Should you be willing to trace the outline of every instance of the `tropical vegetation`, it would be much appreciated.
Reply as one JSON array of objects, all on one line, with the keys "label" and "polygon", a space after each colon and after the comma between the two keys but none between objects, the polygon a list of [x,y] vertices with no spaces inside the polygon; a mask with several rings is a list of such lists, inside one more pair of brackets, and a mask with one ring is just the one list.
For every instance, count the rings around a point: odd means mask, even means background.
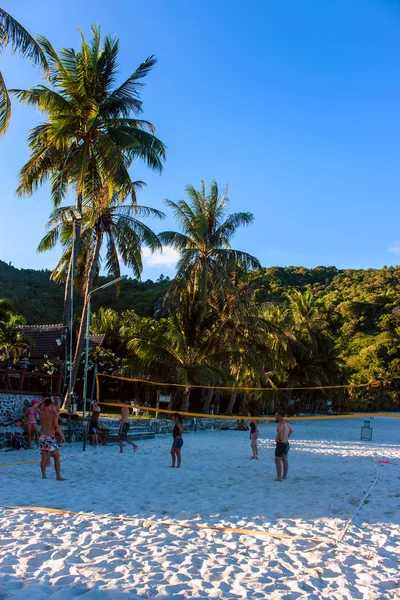
[{"label": "tropical vegetation", "polygon": [[[132,177],[137,160],[145,163],[150,169],[162,172],[167,152],[152,123],[142,118],[141,88],[156,61],[153,55],[144,60],[124,82],[118,83],[119,39],[102,35],[94,25],[89,42],[82,34],[79,50],[64,48],[58,53],[44,36],[31,37],[17,21],[0,8],[0,48],[8,46],[43,68],[49,83],[28,89],[8,90],[0,73],[0,134],[6,130],[10,116],[10,93],[22,102],[38,109],[45,119],[28,134],[30,154],[19,175],[18,195],[30,195],[48,181],[53,207],[39,251],[61,247],[61,258],[52,272],[17,269],[0,261],[0,360],[16,362],[30,347],[20,328],[23,323],[63,322],[76,346],[68,390],[79,390],[89,297],[95,288],[120,276],[123,265],[135,275],[116,289],[108,288],[94,294],[91,332],[104,335],[103,347],[90,350],[89,368],[145,381],[157,381],[161,389],[170,390],[168,383],[174,383],[173,407],[209,411],[212,403],[219,412],[271,411],[278,404],[293,412],[399,409],[400,363],[400,307],[399,267],[376,270],[339,270],[333,267],[301,268],[262,267],[256,257],[231,246],[236,230],[254,223],[252,212],[229,213],[228,187],[221,189],[216,181],[186,186],[187,200],[166,200],[166,206],[176,220],[177,229],[156,233],[143,221],[150,217],[163,218],[163,212],[137,205],[137,193],[145,183]],[[174,280],[162,277],[156,282],[141,282],[143,246],[160,251],[167,244],[180,254]],[[136,382],[130,390],[114,381],[107,392],[154,400],[154,387]],[[71,289],[77,290],[75,311],[81,318],[71,319]],[[64,368],[47,358],[41,367],[45,371]]]},{"label": "tropical vegetation", "polygon": [[[38,41],[33,37],[29,33],[19,22],[8,13],[4,9],[0,8],[0,51],[8,46],[12,52],[18,52],[34,64],[40,66],[47,76],[49,70],[45,55]],[[2,74],[0,71],[0,135],[4,135],[8,127],[11,116],[11,102],[9,93]]]}]

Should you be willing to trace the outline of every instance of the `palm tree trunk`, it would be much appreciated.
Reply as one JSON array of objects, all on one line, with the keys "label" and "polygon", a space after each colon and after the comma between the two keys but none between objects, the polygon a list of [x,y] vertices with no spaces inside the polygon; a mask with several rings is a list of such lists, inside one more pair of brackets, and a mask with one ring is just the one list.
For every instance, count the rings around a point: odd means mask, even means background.
[{"label": "palm tree trunk", "polygon": [[237,390],[233,390],[231,394],[231,396],[229,404],[227,409],[225,412],[226,415],[231,415],[233,411],[234,406],[236,401],[237,394]]},{"label": "palm tree trunk", "polygon": [[203,407],[203,413],[204,413],[208,414],[209,412],[210,406],[212,399],[214,391],[214,388],[211,388],[207,390],[206,398]]},{"label": "palm tree trunk", "polygon": [[71,282],[72,260],[72,255],[71,257],[68,269],[67,276],[65,283],[64,294],[64,302],[63,321],[62,321],[64,332],[67,330],[70,324],[71,316]]},{"label": "palm tree trunk", "polygon": [[[71,287],[73,279],[72,273],[75,274],[77,259],[79,253],[80,243],[80,237],[81,227],[80,223],[75,222],[74,227],[74,238],[73,243],[74,247],[72,252],[65,286],[64,299],[64,307],[63,326],[67,328],[70,324],[71,318]],[[82,210],[82,194],[78,193],[76,201],[76,208],[81,214]]]},{"label": "palm tree trunk", "polygon": [[185,388],[185,392],[184,390],[181,406],[181,411],[184,412],[188,412],[189,410],[189,404],[190,388]]},{"label": "palm tree trunk", "polygon": [[82,312],[79,332],[75,352],[71,380],[68,387],[67,394],[67,398],[71,389],[74,389],[79,371],[81,357],[85,342],[86,332],[86,322],[87,318],[89,293],[93,290],[94,279],[98,263],[103,236],[101,232],[98,232],[96,238],[93,255],[89,266],[87,283],[85,293],[84,305]]}]

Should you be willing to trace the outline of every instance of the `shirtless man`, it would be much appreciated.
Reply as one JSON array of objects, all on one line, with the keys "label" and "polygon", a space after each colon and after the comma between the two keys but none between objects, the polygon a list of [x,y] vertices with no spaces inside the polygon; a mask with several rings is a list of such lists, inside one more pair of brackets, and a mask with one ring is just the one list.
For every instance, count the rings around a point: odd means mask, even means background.
[{"label": "shirtless man", "polygon": [[129,419],[129,410],[131,407],[127,405],[120,401],[119,403],[123,405],[121,409],[121,418],[119,426],[119,438],[120,452],[123,453],[124,441],[134,447],[134,453],[139,447],[133,442],[127,439],[127,435],[129,431],[130,426]]},{"label": "shirtless man", "polygon": [[51,456],[53,456],[57,479],[58,481],[62,481],[65,479],[61,477],[60,468],[60,459],[58,445],[55,436],[56,431],[60,436],[62,441],[65,441],[63,434],[58,424],[58,413],[50,398],[46,397],[38,404],[37,409],[40,415],[41,435],[39,438],[39,448],[41,452],[41,464],[42,478],[46,480],[46,470]]},{"label": "shirtless man", "polygon": [[[276,411],[275,416],[277,423],[277,433],[275,439],[276,444],[275,455],[275,461],[277,476],[276,481],[280,482],[287,478],[288,468],[288,458],[287,454],[289,450],[289,438],[293,432],[293,430],[287,422],[285,421],[284,416],[281,411]],[[282,463],[283,465],[283,478],[282,475]]]}]

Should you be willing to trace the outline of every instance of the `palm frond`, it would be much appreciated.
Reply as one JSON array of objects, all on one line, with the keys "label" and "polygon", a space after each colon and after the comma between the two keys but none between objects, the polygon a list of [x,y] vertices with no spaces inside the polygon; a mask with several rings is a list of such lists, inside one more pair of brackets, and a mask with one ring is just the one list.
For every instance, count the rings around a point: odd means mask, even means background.
[{"label": "palm frond", "polygon": [[10,44],[12,52],[17,51],[30,60],[36,65],[40,66],[48,74],[48,64],[44,53],[40,45],[36,39],[31,36],[25,28],[8,13],[3,9],[0,8],[0,48]]},{"label": "palm frond", "polygon": [[9,122],[11,117],[11,105],[9,96],[4,79],[0,71],[0,135],[4,135],[8,127]]}]

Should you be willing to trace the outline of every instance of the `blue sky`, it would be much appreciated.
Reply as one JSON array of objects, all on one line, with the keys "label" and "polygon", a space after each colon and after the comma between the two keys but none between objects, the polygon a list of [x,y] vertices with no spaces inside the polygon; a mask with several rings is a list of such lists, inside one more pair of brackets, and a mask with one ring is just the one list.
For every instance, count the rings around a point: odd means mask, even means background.
[{"label": "blue sky", "polygon": [[[256,0],[236,2],[229,0],[159,0],[112,2],[101,0],[70,0],[67,4],[44,0],[3,0],[2,5],[32,33],[44,33],[56,48],[79,46],[78,26],[88,35],[90,23],[98,23],[104,32],[116,34],[121,40],[120,64],[121,80],[127,77],[145,57],[154,53],[159,61],[147,80],[143,95],[145,115],[169,149],[164,173],[159,176],[138,163],[132,169],[132,176],[148,183],[139,196],[139,203],[163,209],[163,199],[182,199],[185,185],[216,179],[221,188],[229,182],[231,212],[246,210],[255,213],[255,224],[237,233],[232,246],[256,255],[264,266],[281,265],[334,265],[340,268],[376,268],[400,262],[400,76],[400,3],[395,0],[336,0],[330,3],[319,0]],[[53,268],[61,250],[39,255],[35,250],[52,207],[46,185],[29,199],[15,196],[18,171],[28,157],[27,131],[43,119],[39,113],[13,102],[13,120],[5,138],[0,139],[1,188],[0,201],[1,215],[0,258],[22,268]],[[0,68],[9,87],[26,88],[41,82],[40,72],[6,51],[0,56]],[[163,257],[146,257],[143,278],[157,278],[160,273],[173,276],[175,255],[167,251]],[[156,231],[176,228],[171,215],[164,223],[152,222]]]}]

